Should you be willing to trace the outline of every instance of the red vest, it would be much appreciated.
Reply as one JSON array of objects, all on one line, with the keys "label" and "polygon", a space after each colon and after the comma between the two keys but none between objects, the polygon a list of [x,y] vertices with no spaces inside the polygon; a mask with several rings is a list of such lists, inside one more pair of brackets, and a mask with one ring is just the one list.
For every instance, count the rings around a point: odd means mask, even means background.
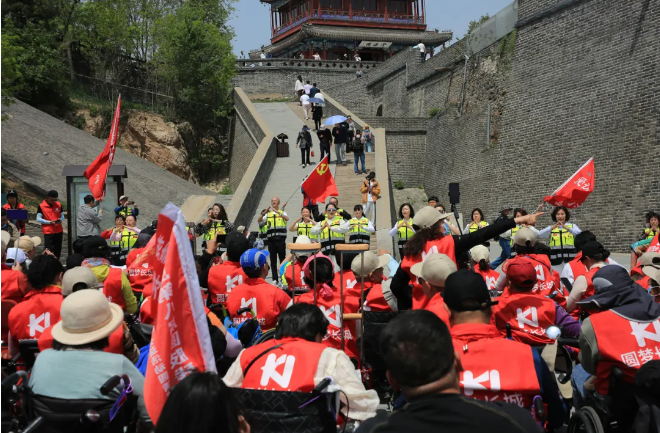
[{"label": "red vest", "polygon": [[[353,296],[361,299],[361,282],[350,269],[346,271],[343,271],[343,276],[344,286],[343,290],[345,296]],[[342,276],[341,272],[337,272],[334,276],[333,284],[339,293],[340,287]],[[364,289],[366,292],[369,283],[365,277]]]},{"label": "red vest", "polygon": [[[150,267],[149,260],[146,260],[139,268],[133,269],[128,269],[128,279],[134,292],[142,293],[146,296],[150,296],[152,294],[153,276],[153,271]],[[127,268],[130,268],[131,264],[147,249],[146,248],[137,248],[130,250],[127,256],[126,263]]]},{"label": "red vest", "polygon": [[496,283],[498,279],[500,274],[496,270],[489,269],[485,271],[481,271],[479,267],[475,265],[474,271],[482,276],[489,290],[496,290]]},{"label": "red vest", "polygon": [[421,286],[417,281],[417,277],[410,272],[410,268],[415,264],[424,261],[429,254],[436,253],[445,254],[456,263],[455,247],[453,237],[451,236],[443,236],[442,238],[427,242],[423,249],[423,253],[413,257],[405,256],[401,264],[401,268],[408,274],[413,285],[412,291],[413,299],[413,309],[424,309],[429,302],[428,298],[425,295]]},{"label": "red vest", "polygon": [[440,293],[436,293],[424,308],[424,309],[432,312],[435,314],[450,328],[450,324],[449,315],[445,306],[444,301]]},{"label": "red vest", "polygon": [[[44,199],[39,206],[42,212],[43,219],[50,221],[60,220],[62,211],[62,206],[60,202],[55,202],[51,208]],[[63,231],[63,224],[42,224],[42,231],[44,235],[62,233]]]},{"label": "red vest", "polygon": [[587,271],[586,267],[580,260],[582,257],[582,252],[580,251],[575,258],[568,262],[568,264],[571,268],[573,275],[573,282],[579,276],[584,275]]},{"label": "red vest", "polygon": [[[26,226],[25,221],[21,220],[11,220],[16,222],[15,223],[15,224],[21,235],[25,235]],[[7,210],[25,210],[25,206],[21,203],[17,203],[17,207],[16,208],[12,208],[10,204],[6,203],[1,207]]]},{"label": "red vest", "polygon": [[[124,339],[123,325],[120,325],[109,337],[109,346],[102,351],[109,353],[113,353],[123,355],[124,353],[123,347]],[[38,339],[38,343],[39,351],[41,352],[47,349],[51,349],[53,345],[52,326],[45,330]]]},{"label": "red vest", "polygon": [[144,296],[142,302],[140,306],[140,311],[139,313],[140,321],[145,324],[154,324],[155,319],[151,311],[152,307],[151,302],[151,296]]},{"label": "red vest", "polygon": [[[651,280],[649,276],[644,275],[641,279],[634,281],[648,291],[648,289],[649,291],[651,286],[650,284],[650,280]],[[656,297],[656,301],[657,299],[659,297]]]},{"label": "red vest", "polygon": [[660,233],[657,233],[651,243],[646,252],[656,252],[660,253],[660,238],[659,240]]},{"label": "red vest", "polygon": [[102,283],[103,287],[99,290],[105,295],[109,302],[112,302],[118,305],[123,309],[125,308],[125,302],[122,290],[122,269],[109,267],[109,272],[106,278]]},{"label": "red vest", "polygon": [[8,319],[10,332],[12,337],[15,341],[30,339],[38,339],[45,330],[55,324],[60,320],[60,309],[63,299],[61,288],[56,286],[49,286],[40,290],[33,290],[25,296],[23,302],[19,303],[10,311]]},{"label": "red vest", "polygon": [[[341,327],[343,319],[341,308],[341,299],[339,289],[335,287],[331,298],[325,299],[317,294],[317,304],[324,313],[329,322],[328,330],[324,338],[323,342],[326,346],[341,350]],[[356,321],[352,320],[348,320],[344,323],[344,331],[345,351],[348,356],[354,358],[359,358],[357,349],[356,338]],[[348,314],[353,313],[358,313],[359,309],[359,298],[352,296],[345,296],[344,303],[344,313]],[[297,300],[300,303],[314,304],[314,297],[313,290],[298,297]]]},{"label": "red vest", "polygon": [[24,294],[30,290],[26,275],[21,272],[10,269],[2,269],[1,274],[1,300],[11,300],[20,303],[24,298]]},{"label": "red vest", "polygon": [[244,283],[248,279],[240,266],[240,262],[236,262],[226,261],[219,265],[212,266],[209,272],[208,279],[209,296],[212,304],[220,303],[222,304],[226,303],[229,293],[236,287]]},{"label": "red vest", "polygon": [[609,376],[613,367],[618,367],[622,369],[626,381],[633,383],[636,371],[648,361],[660,359],[660,318],[650,322],[639,322],[631,321],[622,317],[612,310],[608,310],[591,315],[590,319],[598,344],[600,359],[596,368],[595,390],[601,394],[607,395],[609,387]]},{"label": "red vest", "polygon": [[524,408],[532,407],[534,397],[540,394],[540,387],[535,369],[532,348],[524,344],[502,338],[500,332],[493,325],[477,324],[460,324],[450,328],[455,350],[460,353],[460,358],[463,369],[460,373],[460,386],[466,396],[480,400],[512,403]]},{"label": "red vest", "polygon": [[530,293],[519,293],[511,294],[507,290],[498,299],[499,303],[493,307],[493,315],[491,321],[500,331],[502,335],[506,335],[506,323],[511,324],[512,339],[530,345],[538,345],[551,344],[555,341],[545,336],[545,328],[555,324],[556,314],[556,305],[554,301],[545,297]]},{"label": "red vest", "polygon": [[250,313],[243,313],[238,317],[235,312],[244,307],[249,307],[254,311],[259,322],[263,330],[271,329],[275,327],[277,322],[277,318],[281,312],[285,310],[291,301],[291,298],[282,290],[260,278],[247,278],[244,283],[234,288],[227,297],[226,306],[234,323],[239,324],[251,317]]},{"label": "red vest", "polygon": [[375,284],[371,289],[366,297],[363,309],[366,311],[379,312],[389,312],[394,311],[389,305],[384,297],[381,284]]},{"label": "red vest", "polygon": [[242,371],[258,356],[269,348],[281,344],[281,346],[268,352],[255,361],[250,368],[242,383],[242,388],[281,391],[304,392],[310,393],[316,386],[314,380],[320,357],[326,345],[297,338],[287,338],[280,340],[270,340],[258,345],[245,349],[240,356],[240,363]]},{"label": "red vest", "polygon": [[[309,286],[304,283],[303,276],[303,266],[297,261],[292,265],[287,266],[284,272],[284,276],[288,286],[290,290],[309,291]],[[293,266],[293,272],[294,280],[291,279],[291,270]]]}]

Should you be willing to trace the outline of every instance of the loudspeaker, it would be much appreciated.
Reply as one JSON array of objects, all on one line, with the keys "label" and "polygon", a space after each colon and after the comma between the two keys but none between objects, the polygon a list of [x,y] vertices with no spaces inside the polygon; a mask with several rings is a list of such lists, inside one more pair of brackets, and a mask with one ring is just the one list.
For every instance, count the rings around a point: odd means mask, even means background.
[{"label": "loudspeaker", "polygon": [[449,191],[450,203],[452,204],[456,204],[460,203],[460,198],[459,183],[450,183],[449,186]]}]

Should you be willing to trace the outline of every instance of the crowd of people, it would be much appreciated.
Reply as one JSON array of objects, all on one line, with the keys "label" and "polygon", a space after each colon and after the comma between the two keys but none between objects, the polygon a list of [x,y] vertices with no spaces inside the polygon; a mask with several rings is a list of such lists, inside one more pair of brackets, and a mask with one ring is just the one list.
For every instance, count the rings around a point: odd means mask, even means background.
[{"label": "crowd of people", "polygon": [[[554,431],[568,422],[571,407],[610,404],[621,396],[633,407],[621,421],[633,424],[639,407],[658,405],[660,384],[660,272],[659,215],[650,211],[639,238],[631,246],[631,271],[616,263],[591,231],[578,228],[568,209],[558,206],[551,213],[553,225],[537,229],[539,214],[506,207],[490,225],[481,209],[473,209],[463,230],[434,195],[420,210],[407,203],[399,207],[398,220],[390,231],[398,251],[348,251],[350,245],[369,244],[376,227],[370,215],[381,191],[372,171],[362,184],[363,201],[349,213],[331,196],[322,212],[308,196],[299,216],[289,216],[277,196],[257,217],[259,230],[253,233],[229,220],[223,205],[215,204],[189,234],[203,239],[203,252],[197,258],[197,276],[204,293],[208,327],[218,374],[200,372],[189,375],[172,389],[156,427],[156,432],[250,431],[251,417],[234,398],[232,388],[316,393],[330,381],[335,390],[341,390],[337,424],[350,423],[360,432],[415,431],[485,431],[508,432]],[[25,236],[25,221],[8,220],[6,210],[19,208],[18,194],[11,190],[3,210],[2,236],[3,359],[3,363],[20,358],[24,342],[35,341],[40,351],[31,369],[29,386],[36,395],[59,399],[117,399],[119,390],[104,395],[99,389],[112,375],[130,376],[140,421],[150,423],[144,400],[144,371],[149,342],[134,333],[133,323],[153,324],[153,274],[149,260],[143,260],[149,240],[159,230],[156,222],[138,230],[139,206],[122,195],[114,214],[114,227],[100,230],[105,221],[95,198],[87,195],[77,214],[77,238],[64,266],[60,260],[63,212],[55,190],[38,207],[36,220],[42,226],[44,251],[37,253],[42,238]],[[564,340],[572,363],[571,390],[563,389],[555,374],[555,353]],[[252,325],[271,337],[257,344],[240,333]],[[369,317],[388,316],[376,337],[365,331]],[[502,246],[502,255],[491,263],[489,245],[493,238]],[[638,375],[644,374],[644,393],[634,386]],[[624,385],[610,390],[616,375]],[[287,244],[287,233],[295,232],[294,244]],[[387,402],[394,411],[378,409]],[[380,376],[384,383],[372,386]]]}]

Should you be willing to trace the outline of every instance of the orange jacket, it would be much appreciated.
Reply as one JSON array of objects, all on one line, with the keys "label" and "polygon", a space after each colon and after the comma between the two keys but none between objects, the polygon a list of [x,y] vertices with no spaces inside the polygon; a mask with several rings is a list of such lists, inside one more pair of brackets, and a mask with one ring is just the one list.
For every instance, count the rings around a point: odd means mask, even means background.
[{"label": "orange jacket", "polygon": [[[366,179],[362,184],[360,192],[363,194],[362,203],[367,203],[368,199],[369,182]],[[380,187],[377,181],[375,179],[373,180],[374,184],[372,188],[372,197],[374,202],[376,202],[380,193]]]}]

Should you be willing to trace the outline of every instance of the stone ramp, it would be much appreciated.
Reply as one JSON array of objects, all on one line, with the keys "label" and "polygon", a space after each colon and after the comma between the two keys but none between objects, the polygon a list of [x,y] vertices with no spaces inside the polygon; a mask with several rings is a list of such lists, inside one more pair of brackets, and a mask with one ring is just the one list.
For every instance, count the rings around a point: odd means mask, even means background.
[{"label": "stone ramp", "polygon": [[[64,202],[66,195],[66,179],[62,175],[62,170],[65,165],[88,165],[98,156],[105,146],[105,142],[20,101],[8,106],[2,106],[2,115],[7,114],[9,118],[2,122],[2,171],[7,172],[38,190],[45,191],[55,189],[60,193],[60,197]],[[117,147],[114,163],[126,165],[128,178],[124,179],[125,193],[140,205],[140,226],[156,218],[163,207],[170,202],[180,207],[190,196],[217,196],[214,192],[179,177],[150,162]],[[195,217],[192,206],[186,216],[191,221],[197,221],[202,215]],[[102,228],[106,228],[112,224],[104,221]]]},{"label": "stone ramp", "polygon": [[[300,151],[295,146],[296,138],[304,123],[292,109],[285,103],[256,103],[254,105],[264,120],[275,135],[283,133],[288,136],[290,157],[279,157],[276,162],[259,204],[258,209],[250,225],[250,231],[258,230],[258,219],[260,211],[269,207],[271,198],[275,196],[279,197],[283,204],[293,194],[285,210],[292,221],[299,217],[302,206],[302,195],[299,188],[305,177],[319,161],[319,152],[318,139],[314,131],[310,131],[313,141],[313,149],[316,156],[311,158],[312,166],[302,169]],[[292,242],[295,232],[288,232],[287,242]]]}]

